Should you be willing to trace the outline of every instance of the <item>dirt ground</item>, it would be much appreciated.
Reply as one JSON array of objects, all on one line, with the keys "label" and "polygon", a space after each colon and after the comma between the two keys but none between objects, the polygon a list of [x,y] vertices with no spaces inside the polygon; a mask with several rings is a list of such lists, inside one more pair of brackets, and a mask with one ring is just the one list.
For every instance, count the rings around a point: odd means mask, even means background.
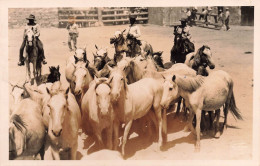
[{"label": "dirt ground", "polygon": [[[228,124],[229,126],[219,139],[214,138],[209,135],[204,135],[201,139],[201,150],[198,154],[194,152],[195,136],[189,132],[184,132],[183,130],[185,123],[179,118],[175,118],[171,115],[168,116],[168,141],[162,150],[158,150],[156,142],[152,142],[146,137],[139,138],[137,134],[133,133],[128,141],[126,145],[127,160],[184,160],[188,159],[209,160],[248,160],[252,159],[252,131],[253,121],[252,117],[253,113],[253,63],[254,31],[253,27],[232,26],[232,31],[214,30],[197,27],[191,27],[192,40],[194,40],[196,50],[204,44],[210,46],[213,53],[213,59],[216,65],[215,70],[223,70],[229,73],[233,79],[234,83],[234,93],[237,105],[241,112],[244,119],[243,121],[236,121],[230,113],[228,117]],[[43,43],[48,64],[43,67],[43,74],[48,73],[48,66],[60,65],[61,77],[62,84],[67,85],[64,73],[66,59],[74,53],[69,51],[67,44],[67,33],[66,29],[49,28],[47,29],[41,29],[41,34],[40,38]],[[108,47],[109,56],[112,57],[114,49],[109,43],[109,38],[112,37],[116,30],[123,30],[126,26],[118,26],[94,27],[89,28],[79,29],[78,47],[82,47],[87,43],[87,53],[88,59],[92,61],[93,57],[92,54],[95,50],[94,44],[104,47]],[[142,35],[141,39],[148,41],[153,47],[155,51],[164,51],[163,56],[164,62],[168,62],[170,58],[170,50],[173,44],[173,27],[164,27],[152,25],[140,25]],[[13,83],[20,83],[25,81],[25,67],[18,67],[17,65],[20,46],[22,42],[23,29],[9,29],[9,80]],[[90,152],[93,141],[83,134],[79,139],[78,159]]]}]

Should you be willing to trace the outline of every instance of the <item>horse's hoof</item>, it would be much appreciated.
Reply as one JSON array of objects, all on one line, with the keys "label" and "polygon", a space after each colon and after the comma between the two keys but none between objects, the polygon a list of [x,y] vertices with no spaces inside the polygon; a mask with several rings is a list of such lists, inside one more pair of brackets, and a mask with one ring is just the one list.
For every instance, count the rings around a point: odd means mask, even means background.
[{"label": "horse's hoof", "polygon": [[195,147],[195,151],[193,152],[199,153],[200,152],[200,148],[199,147]]},{"label": "horse's hoof", "polygon": [[215,138],[219,138],[220,136],[220,132],[218,131],[217,133],[216,131]]}]

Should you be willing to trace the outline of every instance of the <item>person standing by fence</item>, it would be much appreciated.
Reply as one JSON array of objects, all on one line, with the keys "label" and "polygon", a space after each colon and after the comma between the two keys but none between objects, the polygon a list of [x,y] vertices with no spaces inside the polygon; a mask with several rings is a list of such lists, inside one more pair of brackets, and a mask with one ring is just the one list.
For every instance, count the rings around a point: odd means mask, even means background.
[{"label": "person standing by fence", "polygon": [[70,19],[68,22],[67,28],[66,28],[68,31],[69,32],[68,37],[68,45],[70,49],[70,51],[73,51],[71,43],[72,40],[73,42],[74,47],[76,50],[77,46],[77,40],[79,32],[78,31],[78,25],[76,24],[74,19]]},{"label": "person standing by fence", "polygon": [[225,19],[225,21],[226,31],[232,30],[231,29],[229,26],[229,19],[230,15],[229,8],[226,8]]}]

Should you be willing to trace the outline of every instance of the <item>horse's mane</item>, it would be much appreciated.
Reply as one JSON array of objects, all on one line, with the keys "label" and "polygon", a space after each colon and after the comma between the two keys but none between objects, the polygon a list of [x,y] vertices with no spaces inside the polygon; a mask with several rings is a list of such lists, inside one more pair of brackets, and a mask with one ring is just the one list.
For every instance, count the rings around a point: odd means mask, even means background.
[{"label": "horse's mane", "polygon": [[95,68],[90,66],[90,64],[87,68],[87,69],[92,77],[94,78],[94,76],[98,77],[98,74]]},{"label": "horse's mane", "polygon": [[109,86],[110,90],[111,88],[111,87],[109,83],[107,83],[107,78],[100,78],[96,84],[95,86],[95,90],[100,84],[105,84]]},{"label": "horse's mane", "polygon": [[199,75],[195,76],[197,77],[184,76],[180,76],[176,77],[176,82],[179,87],[180,88],[186,91],[192,92],[198,89],[204,82],[204,77]]},{"label": "horse's mane", "polygon": [[27,126],[25,122],[23,120],[20,115],[14,114],[11,119],[12,122],[13,120],[13,123],[18,130],[22,132],[23,132],[23,127],[26,131],[27,128],[26,126]]}]

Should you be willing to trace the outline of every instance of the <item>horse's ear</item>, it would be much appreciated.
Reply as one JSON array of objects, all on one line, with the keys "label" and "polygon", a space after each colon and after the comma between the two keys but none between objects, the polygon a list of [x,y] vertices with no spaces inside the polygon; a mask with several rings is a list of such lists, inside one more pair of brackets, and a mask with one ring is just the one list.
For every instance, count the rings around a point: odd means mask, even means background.
[{"label": "horse's ear", "polygon": [[47,86],[46,89],[46,90],[48,94],[52,96],[52,95],[49,89],[48,88]]},{"label": "horse's ear", "polygon": [[74,54],[75,64],[79,61],[79,60]]},{"label": "horse's ear", "polygon": [[173,75],[172,80],[174,83],[176,79],[176,75]]},{"label": "horse's ear", "polygon": [[122,35],[126,30],[125,28],[122,32]]},{"label": "horse's ear", "polygon": [[87,69],[89,65],[89,61],[86,61],[85,69],[86,67]]},{"label": "horse's ear", "polygon": [[146,57],[147,56],[150,54],[150,50],[149,49],[146,53]]},{"label": "horse's ear", "polygon": [[50,66],[49,69],[50,73],[52,70],[52,68]]},{"label": "horse's ear", "polygon": [[96,84],[98,82],[97,77],[98,76],[94,75],[94,80]]},{"label": "horse's ear", "polygon": [[113,77],[108,80],[108,84],[110,84],[112,82],[113,78]]},{"label": "horse's ear", "polygon": [[110,71],[112,71],[114,69],[108,65],[107,66]]},{"label": "horse's ear", "polygon": [[166,79],[162,73],[163,80],[164,79],[165,80]]},{"label": "horse's ear", "polygon": [[87,44],[86,43],[83,49],[86,54],[86,52]]},{"label": "horse's ear", "polygon": [[87,62],[87,57],[85,52],[83,56],[83,61],[86,62]]},{"label": "horse's ear", "polygon": [[69,91],[70,88],[68,87],[65,92],[65,98],[68,99],[68,95]]},{"label": "horse's ear", "polygon": [[59,66],[58,64],[57,69],[59,72]]},{"label": "horse's ear", "polygon": [[98,48],[96,44],[95,45],[95,46],[98,51]]},{"label": "horse's ear", "polygon": [[9,82],[9,83],[13,88],[15,85],[13,83]]},{"label": "horse's ear", "polygon": [[96,55],[96,53],[95,55],[92,51],[92,53],[95,59]]},{"label": "horse's ear", "polygon": [[159,56],[162,56],[163,52],[164,51],[159,51]]}]

